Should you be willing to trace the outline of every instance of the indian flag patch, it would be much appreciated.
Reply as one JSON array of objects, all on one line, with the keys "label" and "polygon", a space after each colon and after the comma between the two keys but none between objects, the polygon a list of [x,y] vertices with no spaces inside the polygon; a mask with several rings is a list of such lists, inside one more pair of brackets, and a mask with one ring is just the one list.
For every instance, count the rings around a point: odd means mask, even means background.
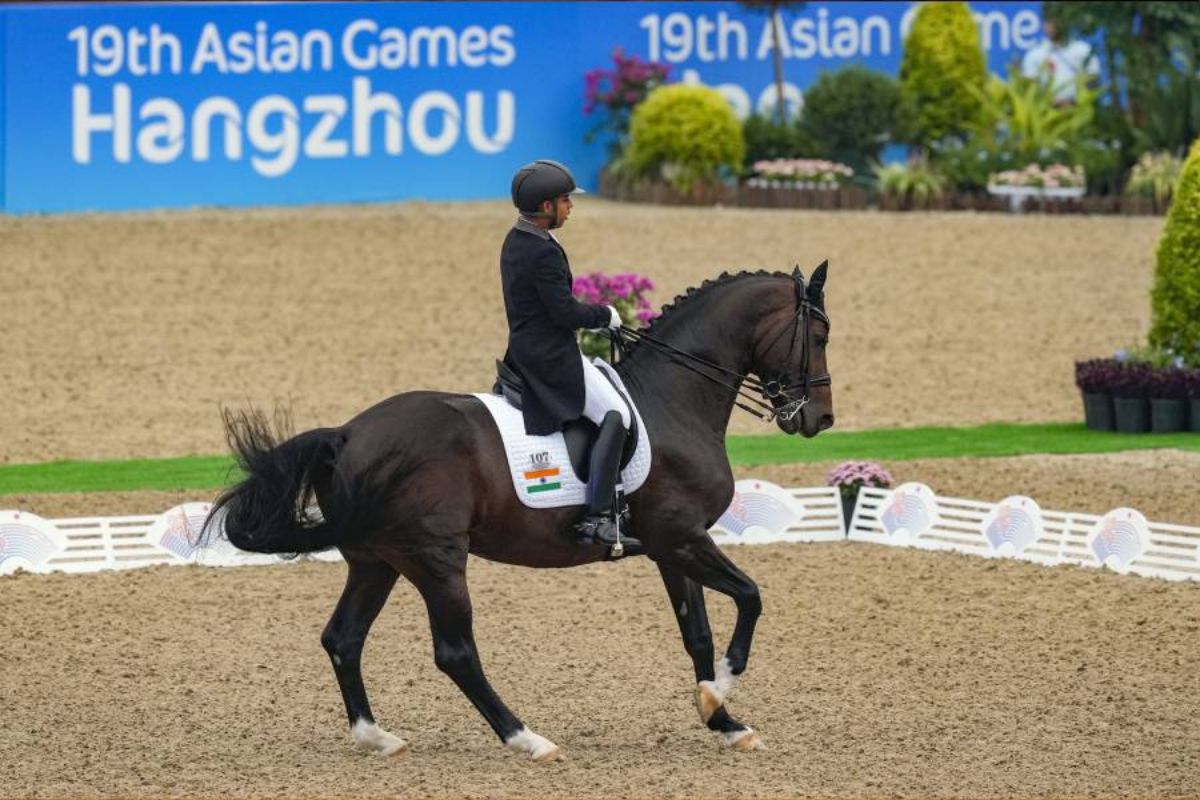
[{"label": "indian flag patch", "polygon": [[559,468],[553,466],[547,461],[534,460],[534,469],[522,472],[526,482],[525,491],[531,494],[556,490],[561,488],[560,473]]}]

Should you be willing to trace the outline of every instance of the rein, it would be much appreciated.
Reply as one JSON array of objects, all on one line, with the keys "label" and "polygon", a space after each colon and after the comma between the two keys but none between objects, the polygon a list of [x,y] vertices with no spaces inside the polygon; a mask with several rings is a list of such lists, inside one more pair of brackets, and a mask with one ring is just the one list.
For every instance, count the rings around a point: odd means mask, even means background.
[{"label": "rein", "polygon": [[[803,381],[785,385],[778,379],[764,381],[750,374],[737,372],[675,347],[640,330],[624,326],[612,333],[614,349],[625,340],[645,343],[672,358],[675,362],[710,381],[734,392],[736,406],[769,424],[777,418],[787,421],[792,420],[810,400],[809,388],[830,385],[831,377],[829,373],[810,378],[808,374],[809,354],[807,339],[808,321],[810,314],[829,324],[828,316],[806,298],[801,298],[793,322],[793,329],[789,354],[793,350],[799,330],[803,327],[805,334],[802,346]],[[732,383],[704,371],[700,367],[715,370],[733,379]],[[773,348],[787,328],[783,328],[771,342],[764,352]],[[739,401],[738,397],[765,410],[765,414]],[[769,401],[781,398],[788,401],[777,408]],[[791,393],[799,388],[803,394],[797,398]],[[747,393],[746,388],[760,394],[761,398]]]}]

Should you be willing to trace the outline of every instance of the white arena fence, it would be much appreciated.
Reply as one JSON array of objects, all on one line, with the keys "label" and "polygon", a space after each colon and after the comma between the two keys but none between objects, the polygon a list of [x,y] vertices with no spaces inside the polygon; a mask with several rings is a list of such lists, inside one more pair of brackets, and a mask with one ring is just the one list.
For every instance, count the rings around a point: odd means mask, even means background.
[{"label": "white arena fence", "polygon": [[[950,550],[979,556],[1014,558],[1047,565],[1066,564],[1110,568],[1119,572],[1177,580],[1200,580],[1200,528],[1148,522],[1135,509],[1119,508],[1101,516],[1041,510],[1031,498],[1016,496],[994,503],[935,496],[926,485],[909,483],[892,490],[865,489],[860,492],[847,532],[840,495],[834,487],[786,489],[766,481],[750,479],[737,482],[734,501],[710,533],[719,545],[850,540],[934,550]],[[0,576],[20,570],[31,572],[90,572],[168,564],[218,566],[264,565],[285,562],[281,557],[240,552],[220,536],[201,548],[195,543],[210,504],[186,503],[157,515],[48,520],[22,511],[0,511]],[[339,553],[331,551],[292,560],[339,561]]]}]

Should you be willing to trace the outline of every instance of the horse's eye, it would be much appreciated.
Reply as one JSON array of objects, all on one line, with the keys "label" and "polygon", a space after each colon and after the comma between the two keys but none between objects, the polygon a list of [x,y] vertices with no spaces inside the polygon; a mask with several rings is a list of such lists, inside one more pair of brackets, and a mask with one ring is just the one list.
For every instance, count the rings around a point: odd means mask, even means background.
[{"label": "horse's eye", "polygon": [[825,348],[829,345],[829,341],[828,337],[818,336],[816,340],[817,347]]}]

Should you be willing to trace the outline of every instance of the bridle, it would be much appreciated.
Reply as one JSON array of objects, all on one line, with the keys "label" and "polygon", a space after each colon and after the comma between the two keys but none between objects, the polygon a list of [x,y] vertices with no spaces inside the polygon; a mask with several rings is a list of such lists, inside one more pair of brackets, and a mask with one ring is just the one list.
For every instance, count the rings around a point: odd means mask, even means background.
[{"label": "bridle", "polygon": [[[764,410],[766,414],[736,399],[733,403],[743,410],[769,423],[777,418],[787,421],[793,420],[810,401],[810,388],[831,385],[831,375],[827,372],[811,378],[808,374],[811,356],[808,340],[808,325],[811,317],[830,325],[829,318],[823,309],[809,298],[803,276],[797,268],[792,277],[795,281],[797,308],[792,320],[789,358],[794,350],[797,338],[801,337],[801,360],[802,380],[790,382],[785,372],[765,380],[750,374],[733,371],[698,356],[681,350],[640,330],[622,326],[613,340],[615,348],[621,340],[644,343],[665,354],[677,363],[710,381],[733,391],[735,396]],[[790,326],[784,326],[763,351],[764,354],[773,349]],[[730,378],[732,382],[704,371],[700,367],[714,370]],[[759,392],[761,398],[747,392]],[[774,402],[785,401],[778,406]],[[800,396],[793,394],[799,389]]]}]

